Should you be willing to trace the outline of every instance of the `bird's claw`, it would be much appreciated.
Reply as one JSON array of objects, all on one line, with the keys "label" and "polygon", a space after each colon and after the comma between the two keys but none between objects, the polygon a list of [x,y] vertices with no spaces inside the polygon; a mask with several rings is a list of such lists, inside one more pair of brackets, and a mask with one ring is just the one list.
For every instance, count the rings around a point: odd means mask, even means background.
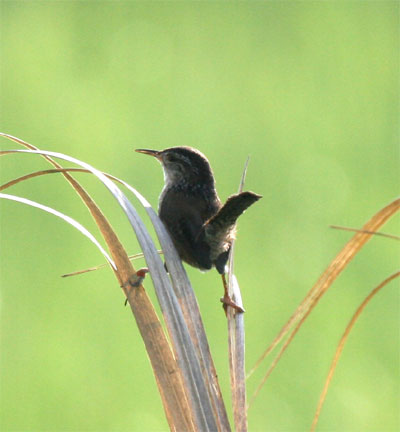
[{"label": "bird's claw", "polygon": [[227,295],[223,296],[225,297],[220,298],[220,300],[223,304],[223,307],[225,311],[226,314],[228,306],[232,307],[233,308],[238,312],[236,313],[244,313],[245,311],[243,308],[238,305]]}]

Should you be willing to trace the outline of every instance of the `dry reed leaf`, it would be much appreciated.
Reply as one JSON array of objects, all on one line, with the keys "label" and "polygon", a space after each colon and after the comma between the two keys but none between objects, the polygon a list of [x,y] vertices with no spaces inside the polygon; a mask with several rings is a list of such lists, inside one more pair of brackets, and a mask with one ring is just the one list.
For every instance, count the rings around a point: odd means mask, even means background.
[{"label": "dry reed leaf", "polygon": [[[231,389],[233,412],[235,428],[236,432],[246,432],[248,427],[247,422],[246,391],[245,366],[245,342],[244,319],[244,313],[235,313],[235,316],[230,319],[231,311],[228,311],[228,333],[229,357]],[[237,305],[242,306],[239,286],[236,277],[232,273],[231,280],[231,285],[234,296],[232,297]]]},{"label": "dry reed leaf", "polygon": [[[210,389],[204,383],[198,359],[192,341],[189,336],[189,332],[176,298],[168,287],[169,281],[160,260],[157,267],[154,263],[156,251],[153,244],[137,214],[130,203],[118,188],[111,183],[103,174],[89,165],[68,156],[53,152],[16,150],[20,153],[36,153],[45,155],[49,157],[58,157],[77,164],[89,170],[100,179],[113,194],[127,215],[132,225],[147,259],[153,281],[159,282],[154,284],[163,311],[174,348],[178,354],[186,390],[188,393],[192,411],[195,417],[197,428],[201,430],[230,430],[225,412],[225,420],[223,417],[224,413],[220,411],[221,405],[224,411],[222,398],[214,386],[212,390],[220,400],[220,405],[216,407],[214,401],[210,402],[210,394],[206,394]],[[221,418],[227,424],[220,424]],[[213,378],[216,383],[215,369]],[[216,420],[219,424],[217,428]]]},{"label": "dry reed leaf", "polygon": [[[55,168],[57,169],[52,169],[36,171],[14,179],[0,186],[0,191],[4,190],[21,182],[37,177],[49,174],[60,173],[80,172],[81,173],[90,173],[90,171],[80,168]],[[88,272],[94,271],[107,266],[107,264],[101,264],[93,267],[77,271],[62,275],[62,277],[68,277],[77,275],[82,274]],[[128,255],[129,260],[133,260],[145,257],[143,253],[136,253],[138,254]],[[112,176],[102,173],[111,179],[112,179]],[[159,254],[162,254],[162,251],[158,251]]]},{"label": "dry reed leaf", "polygon": [[[213,402],[214,413],[218,419],[219,430],[225,431],[229,431],[230,427],[215,370],[201,318],[196,299],[180,260],[175,252],[175,256],[167,262],[171,275],[174,288],[180,302],[192,337],[199,355],[203,373],[204,371],[208,390]],[[165,233],[164,227],[148,202],[133,188],[125,182],[113,176],[103,173],[108,178],[125,186],[138,197],[141,202],[145,207],[154,224],[162,246],[169,251],[167,256],[171,257],[175,250],[169,238]],[[71,171],[80,172],[91,172],[85,169],[75,168],[65,168],[61,169],[47,170],[29,174],[7,183],[4,187],[17,183],[20,181],[40,175]],[[64,276],[79,274],[85,271],[76,272]]]},{"label": "dry reed leaf", "polygon": [[60,218],[75,228],[85,236],[90,239],[95,246],[99,249],[102,254],[106,259],[109,265],[115,270],[117,270],[115,263],[92,234],[84,227],[78,222],[72,218],[54,209],[31,200],[16,196],[7,194],[0,193],[0,198],[6,199],[22,203],[49,213]]},{"label": "dry reed leaf", "polygon": [[[235,428],[236,432],[247,432],[247,426],[246,389],[245,374],[245,338],[244,317],[244,313],[238,313],[234,308],[227,308],[228,340],[230,375],[232,402]],[[234,257],[235,239],[232,243],[228,263],[228,293],[236,304],[243,308],[243,304],[239,285],[233,271],[234,265]],[[240,194],[243,190],[249,161],[249,156],[245,163],[238,191]]]},{"label": "dry reed leaf", "polygon": [[198,305],[194,292],[183,266],[170,237],[158,216],[146,199],[135,189],[124,181],[115,177],[110,176],[116,181],[123,185],[134,194],[144,207],[152,222],[161,245],[171,279],[174,291],[181,306],[185,322],[188,328],[195,347],[203,376],[206,382],[206,388],[210,397],[214,414],[217,420],[217,424],[218,430],[227,431],[231,430],[215,369]]},{"label": "dry reed leaf", "polygon": [[[99,209],[76,180],[67,173],[63,173],[87,205],[101,230],[109,247],[118,269],[116,275],[129,298],[131,307],[148,352],[161,396],[167,419],[171,430],[194,430],[192,411],[189,406],[181,375],[157,315],[143,287],[139,286],[129,290],[129,285],[125,284],[135,273],[124,249],[113,231]],[[33,150],[34,153],[41,154],[51,163],[58,168],[62,168],[58,163],[52,160],[49,153],[40,152],[33,146],[17,138],[2,133],[0,134]],[[14,152],[26,152],[21,149]],[[8,151],[1,154],[12,153]],[[60,156],[53,153],[52,156]],[[172,370],[179,373],[171,373]]]},{"label": "dry reed leaf", "polygon": [[375,295],[385,286],[391,281],[397,277],[400,276],[400,272],[396,272],[387,278],[380,284],[372,290],[369,294],[363,301],[354,314],[348,325],[346,327],[345,331],[340,340],[329,370],[325,383],[323,390],[322,390],[318,404],[311,428],[311,432],[315,430],[326,395],[334,373],[342,352],[345,344],[350,333],[355,323],[360,316],[366,306]]},{"label": "dry reed leaf", "polygon": [[47,174],[57,173],[78,172],[84,172],[85,170],[78,168],[57,168],[53,169],[43,170],[33,172],[14,179],[0,186],[0,191],[8,188],[26,180]]},{"label": "dry reed leaf", "polygon": [[363,232],[368,234],[372,234],[376,236],[380,236],[393,239],[396,240],[400,240],[400,237],[390,234],[379,232],[367,231],[359,229],[342,226],[334,225],[330,225],[330,228],[347,231],[356,232]]},{"label": "dry reed leaf", "polygon": [[[101,264],[92,267],[80,270],[65,274],[61,275],[63,278],[75,276],[98,270],[105,267],[107,265],[105,264]],[[138,254],[129,255],[128,258],[130,261],[138,259],[144,258],[144,254],[142,253],[136,253]],[[158,250],[157,252],[162,255],[162,251]]]},{"label": "dry reed leaf", "polygon": [[301,326],[317,303],[333,282],[364,245],[382,225],[400,209],[400,199],[396,199],[377,213],[364,225],[360,231],[355,234],[339,253],[320,277],[316,283],[311,289],[268,348],[263,353],[249,373],[248,378],[256,370],[265,358],[282,340],[291,331],[287,339],[278,353],[275,357],[250,400],[249,406],[253,402],[269,376]]}]

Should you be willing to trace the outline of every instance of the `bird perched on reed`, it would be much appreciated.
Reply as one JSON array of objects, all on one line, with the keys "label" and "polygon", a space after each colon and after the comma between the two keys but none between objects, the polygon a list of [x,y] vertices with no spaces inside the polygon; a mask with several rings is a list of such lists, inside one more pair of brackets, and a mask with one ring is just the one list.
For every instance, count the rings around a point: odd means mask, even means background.
[{"label": "bird perched on reed", "polygon": [[238,217],[250,206],[262,197],[252,192],[243,192],[230,196],[223,206],[216,191],[214,175],[207,159],[200,151],[190,147],[172,147],[161,151],[137,148],[137,152],[153,156],[161,163],[164,171],[164,179],[165,183],[159,199],[159,216],[169,233],[181,259],[189,264],[202,270],[208,270],[214,267],[222,275],[224,284],[224,295],[221,299],[225,307],[230,306],[241,312],[245,311],[233,302],[228,293],[225,275],[225,269],[228,259],[230,248],[235,235],[235,227]]}]

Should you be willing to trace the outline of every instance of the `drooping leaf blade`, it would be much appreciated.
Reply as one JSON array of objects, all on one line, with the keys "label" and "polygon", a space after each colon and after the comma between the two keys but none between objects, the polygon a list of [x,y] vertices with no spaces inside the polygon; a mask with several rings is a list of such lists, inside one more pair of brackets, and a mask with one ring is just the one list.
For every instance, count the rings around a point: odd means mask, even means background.
[{"label": "drooping leaf blade", "polygon": [[145,255],[147,264],[156,289],[157,296],[161,306],[174,347],[177,352],[183,376],[199,430],[218,430],[215,416],[210,395],[204,381],[198,357],[176,296],[173,291],[168,277],[149,234],[135,209],[120,189],[101,172],[88,164],[72,157],[56,152],[36,150],[11,150],[0,153],[4,154],[11,152],[16,153],[39,154],[62,159],[78,165],[88,170],[101,180],[121,206],[128,218]]},{"label": "drooping leaf blade", "polygon": [[66,222],[71,225],[79,231],[91,241],[98,249],[106,259],[111,266],[116,270],[117,269],[115,263],[93,235],[84,227],[80,223],[69,216],[62,213],[52,208],[47,206],[28,199],[8,194],[0,193],[0,198],[6,199],[18,202],[37,208],[54,215],[60,218]]}]

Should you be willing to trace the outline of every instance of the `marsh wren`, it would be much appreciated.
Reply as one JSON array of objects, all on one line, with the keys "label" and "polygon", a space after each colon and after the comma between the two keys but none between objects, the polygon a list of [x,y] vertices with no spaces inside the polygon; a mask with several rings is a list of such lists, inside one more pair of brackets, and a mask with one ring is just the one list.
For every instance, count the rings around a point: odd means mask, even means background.
[{"label": "marsh wren", "polygon": [[221,300],[225,307],[230,306],[241,312],[245,312],[242,308],[235,304],[229,296],[225,276],[225,270],[231,245],[235,235],[235,226],[237,219],[248,207],[262,197],[252,192],[244,192],[230,196],[223,206],[216,192],[214,175],[207,159],[200,151],[190,147],[172,147],[161,151],[137,148],[137,152],[153,156],[161,163],[164,171],[164,179],[165,183],[159,199],[159,216],[169,233],[181,259],[191,265],[204,271],[215,267],[222,276],[224,284],[224,296]]}]

